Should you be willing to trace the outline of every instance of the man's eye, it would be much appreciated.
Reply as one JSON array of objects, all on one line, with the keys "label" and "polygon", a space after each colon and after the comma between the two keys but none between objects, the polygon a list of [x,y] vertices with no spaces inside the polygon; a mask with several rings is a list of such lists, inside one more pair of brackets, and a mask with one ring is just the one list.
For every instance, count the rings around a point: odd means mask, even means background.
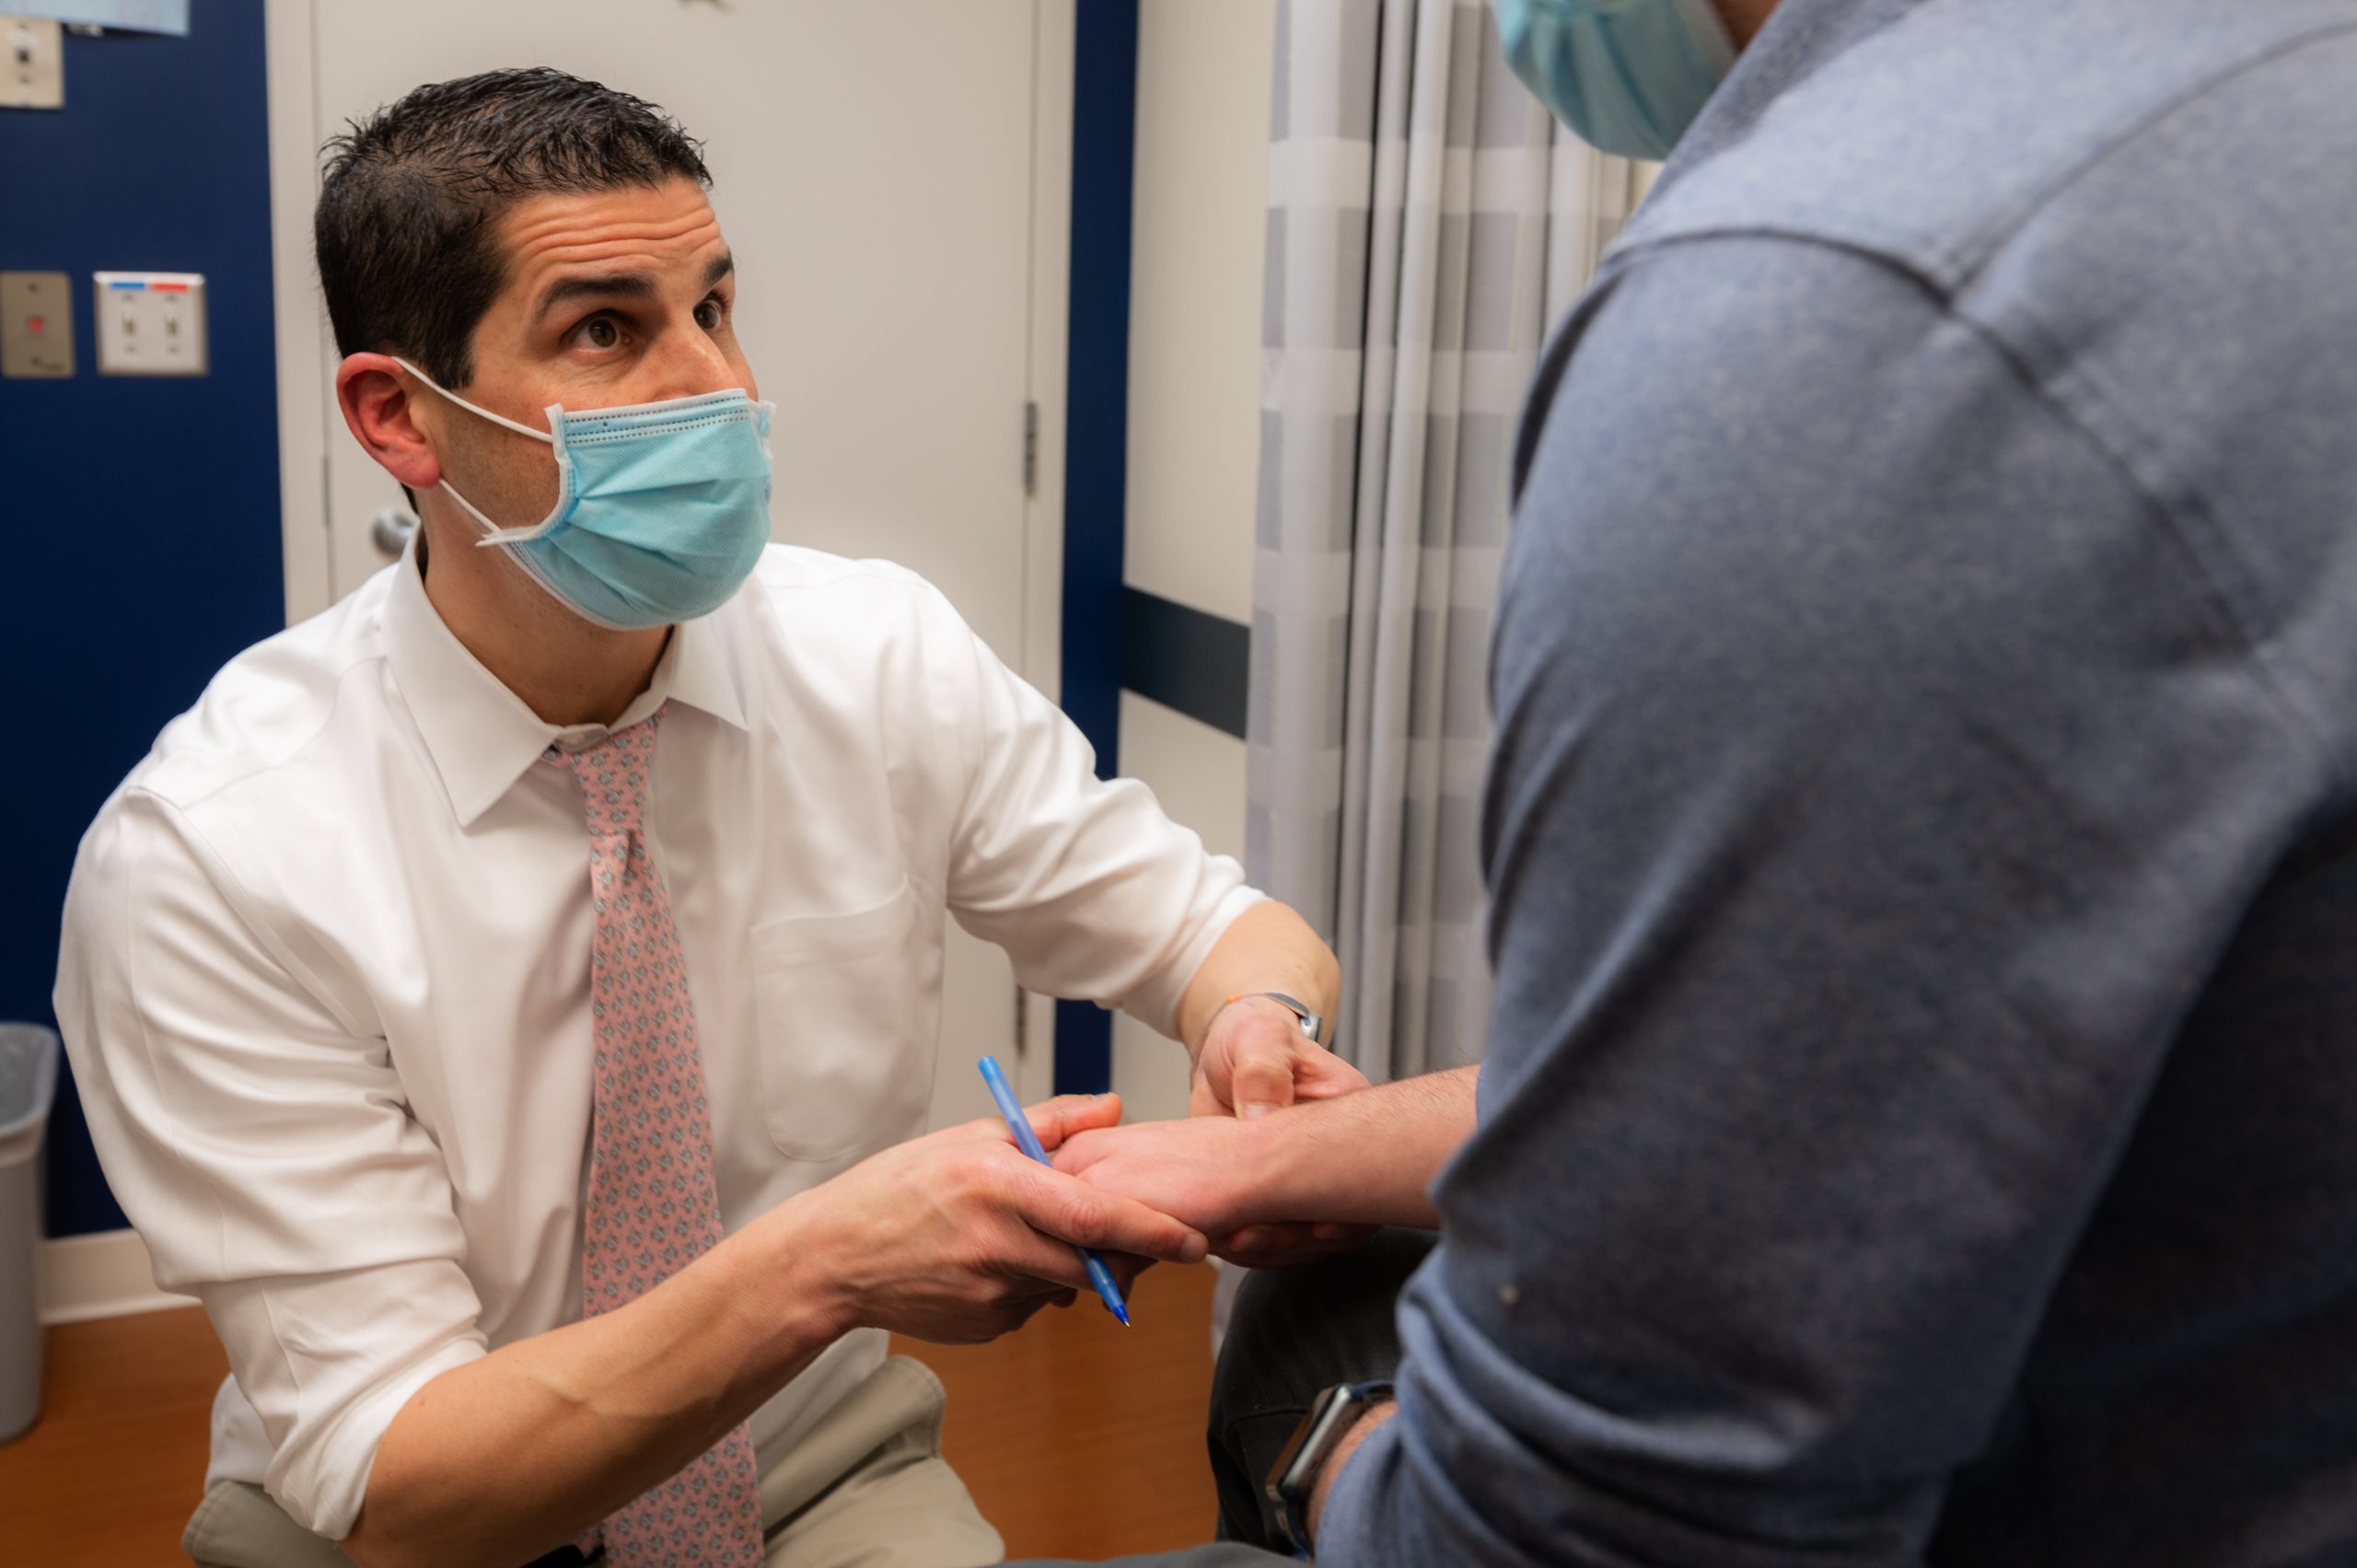
[{"label": "man's eye", "polygon": [[718,300],[706,299],[697,308],[695,318],[700,325],[708,331],[715,330],[722,324],[725,313]]},{"label": "man's eye", "polygon": [[612,348],[619,343],[620,334],[616,324],[610,319],[598,317],[586,323],[582,330],[586,340],[591,346],[602,349]]}]

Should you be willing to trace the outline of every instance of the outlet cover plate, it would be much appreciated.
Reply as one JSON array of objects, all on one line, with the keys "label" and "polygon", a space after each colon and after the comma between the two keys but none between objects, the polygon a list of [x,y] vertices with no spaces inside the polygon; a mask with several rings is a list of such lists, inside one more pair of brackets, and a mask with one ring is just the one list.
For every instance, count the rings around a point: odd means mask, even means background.
[{"label": "outlet cover plate", "polygon": [[52,378],[71,377],[75,372],[74,330],[71,284],[67,273],[58,272],[0,271],[0,375],[9,378]]},{"label": "outlet cover plate", "polygon": [[180,273],[99,272],[95,273],[93,335],[98,346],[98,369],[101,376],[180,377],[203,376],[208,373],[204,275]]},{"label": "outlet cover plate", "polygon": [[0,13],[0,108],[58,110],[64,106],[62,24],[56,19]]}]

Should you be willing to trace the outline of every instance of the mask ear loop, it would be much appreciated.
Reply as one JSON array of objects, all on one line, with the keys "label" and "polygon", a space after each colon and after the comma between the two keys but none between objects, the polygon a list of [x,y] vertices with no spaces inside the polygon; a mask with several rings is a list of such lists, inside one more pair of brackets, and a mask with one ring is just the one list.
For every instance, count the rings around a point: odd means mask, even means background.
[{"label": "mask ear loop", "polygon": [[[447,390],[411,362],[397,354],[388,356],[448,401],[488,421],[557,448],[561,494],[550,516],[538,524],[523,528],[502,528],[468,500],[445,478],[437,484],[486,530],[476,545],[477,549],[536,539],[545,534],[564,510],[565,500],[562,491],[565,484],[563,454],[555,436],[488,411]],[[562,416],[562,404],[556,404],[544,411],[553,426]]]}]

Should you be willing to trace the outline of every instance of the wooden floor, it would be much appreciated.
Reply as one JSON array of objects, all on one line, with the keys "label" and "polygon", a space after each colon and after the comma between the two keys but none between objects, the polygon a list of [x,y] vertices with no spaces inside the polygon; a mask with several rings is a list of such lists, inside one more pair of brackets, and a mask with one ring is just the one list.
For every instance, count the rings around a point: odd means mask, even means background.
[{"label": "wooden floor", "polygon": [[[1211,1376],[1208,1334],[1212,1271],[1162,1267],[1141,1277],[1131,1302],[1135,1327],[1125,1331],[1092,1300],[1042,1315],[1022,1332],[985,1347],[941,1347],[895,1340],[894,1350],[926,1360],[950,1390],[944,1449],[1015,1556],[1098,1557],[1181,1546],[1210,1539],[1215,1505],[1201,1438]],[[210,1405],[226,1362],[203,1315],[192,1308],[54,1328],[49,1330],[43,1416],[29,1434],[0,1450],[0,1562],[33,1568],[146,1568],[183,1564],[179,1534],[199,1494],[206,1459]]]}]

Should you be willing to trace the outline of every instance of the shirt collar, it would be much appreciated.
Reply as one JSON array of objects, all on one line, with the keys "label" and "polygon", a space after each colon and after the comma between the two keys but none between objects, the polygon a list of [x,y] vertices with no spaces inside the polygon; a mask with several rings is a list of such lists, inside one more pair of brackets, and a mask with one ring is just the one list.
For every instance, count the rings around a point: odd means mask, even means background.
[{"label": "shirt collar", "polygon": [[[552,745],[574,749],[603,737],[604,726],[557,726],[540,718],[457,639],[425,594],[414,542],[398,564],[385,613],[387,658],[394,681],[416,724],[462,830],[495,804]],[[693,707],[742,730],[745,712],[729,667],[727,640],[717,622],[736,610],[734,598],[710,616],[678,625],[648,683],[613,726],[618,729],[644,717],[667,700]]]}]

